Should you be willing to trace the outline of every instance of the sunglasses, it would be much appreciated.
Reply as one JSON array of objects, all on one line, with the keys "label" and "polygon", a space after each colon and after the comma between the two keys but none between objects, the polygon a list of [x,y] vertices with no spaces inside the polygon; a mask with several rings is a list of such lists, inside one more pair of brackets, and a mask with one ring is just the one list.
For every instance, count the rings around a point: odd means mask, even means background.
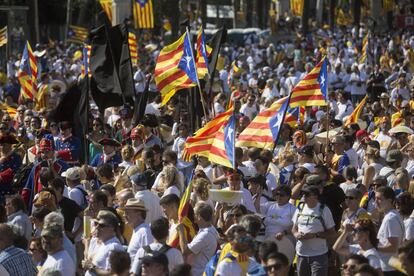
[{"label": "sunglasses", "polygon": [[345,196],[345,199],[353,200],[357,199],[355,197],[351,196]]},{"label": "sunglasses", "polygon": [[273,270],[276,271],[280,270],[283,266],[282,264],[278,263],[275,264],[266,266],[263,266],[264,270],[267,272],[269,272]]},{"label": "sunglasses", "polygon": [[350,270],[355,270],[356,266],[357,265],[350,265],[344,264],[343,266],[342,264],[342,269],[345,270],[349,269]]},{"label": "sunglasses", "polygon": [[249,243],[253,241],[251,237],[249,236],[243,236],[245,237],[241,237],[236,240],[237,243]]}]

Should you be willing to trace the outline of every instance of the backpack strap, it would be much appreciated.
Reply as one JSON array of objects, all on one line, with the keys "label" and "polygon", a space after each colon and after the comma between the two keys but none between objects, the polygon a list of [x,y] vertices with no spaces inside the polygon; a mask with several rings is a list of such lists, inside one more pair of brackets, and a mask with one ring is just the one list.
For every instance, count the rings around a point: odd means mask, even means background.
[{"label": "backpack strap", "polygon": [[146,254],[150,254],[154,252],[153,251],[150,247],[149,245],[145,245],[147,246],[143,246],[143,248]]},{"label": "backpack strap", "polygon": [[167,244],[163,244],[162,247],[157,251],[164,254],[166,254],[169,250],[170,249],[172,248]]},{"label": "backpack strap", "polygon": [[325,207],[325,204],[321,203],[320,204],[319,212],[320,210],[320,216],[319,218],[324,229],[325,232],[327,229],[323,216],[323,212]]}]

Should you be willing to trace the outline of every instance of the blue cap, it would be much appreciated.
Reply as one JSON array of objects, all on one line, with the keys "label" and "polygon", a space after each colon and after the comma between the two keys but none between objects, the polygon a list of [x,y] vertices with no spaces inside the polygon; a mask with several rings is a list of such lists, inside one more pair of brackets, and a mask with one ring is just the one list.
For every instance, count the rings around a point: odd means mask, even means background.
[{"label": "blue cap", "polygon": [[137,173],[131,176],[130,177],[131,181],[136,185],[143,186],[147,186],[147,176],[143,173]]}]

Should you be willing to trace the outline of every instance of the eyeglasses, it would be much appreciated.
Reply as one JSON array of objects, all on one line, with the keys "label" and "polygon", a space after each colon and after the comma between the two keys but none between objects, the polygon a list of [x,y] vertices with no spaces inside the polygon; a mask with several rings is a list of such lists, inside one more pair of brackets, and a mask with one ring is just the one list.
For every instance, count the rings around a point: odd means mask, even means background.
[{"label": "eyeglasses", "polygon": [[55,124],[51,124],[50,127],[57,127],[57,125]]},{"label": "eyeglasses", "polygon": [[263,266],[264,270],[267,272],[269,272],[273,270],[277,271],[281,269],[283,266],[282,264],[278,263],[275,264],[266,266]]},{"label": "eyeglasses", "polygon": [[345,265],[342,265],[342,269],[345,270],[349,270],[347,269],[351,270],[355,270],[356,267],[357,266],[352,264],[352,265],[343,264]]},{"label": "eyeglasses", "polygon": [[351,196],[345,196],[345,199],[353,200],[357,199],[355,197]]},{"label": "eyeglasses", "polygon": [[249,236],[244,236],[242,237],[241,237],[237,239],[236,240],[237,243],[248,243],[253,241],[253,239]]}]

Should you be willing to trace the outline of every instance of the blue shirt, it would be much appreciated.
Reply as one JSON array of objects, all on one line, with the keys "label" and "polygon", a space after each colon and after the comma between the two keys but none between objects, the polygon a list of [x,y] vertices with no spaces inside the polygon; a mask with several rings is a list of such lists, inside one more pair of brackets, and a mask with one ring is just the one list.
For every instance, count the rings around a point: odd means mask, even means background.
[{"label": "blue shirt", "polygon": [[7,271],[11,275],[16,276],[37,275],[37,269],[30,256],[27,252],[22,249],[18,248],[14,246],[10,246],[1,251],[0,256],[0,263]]}]

